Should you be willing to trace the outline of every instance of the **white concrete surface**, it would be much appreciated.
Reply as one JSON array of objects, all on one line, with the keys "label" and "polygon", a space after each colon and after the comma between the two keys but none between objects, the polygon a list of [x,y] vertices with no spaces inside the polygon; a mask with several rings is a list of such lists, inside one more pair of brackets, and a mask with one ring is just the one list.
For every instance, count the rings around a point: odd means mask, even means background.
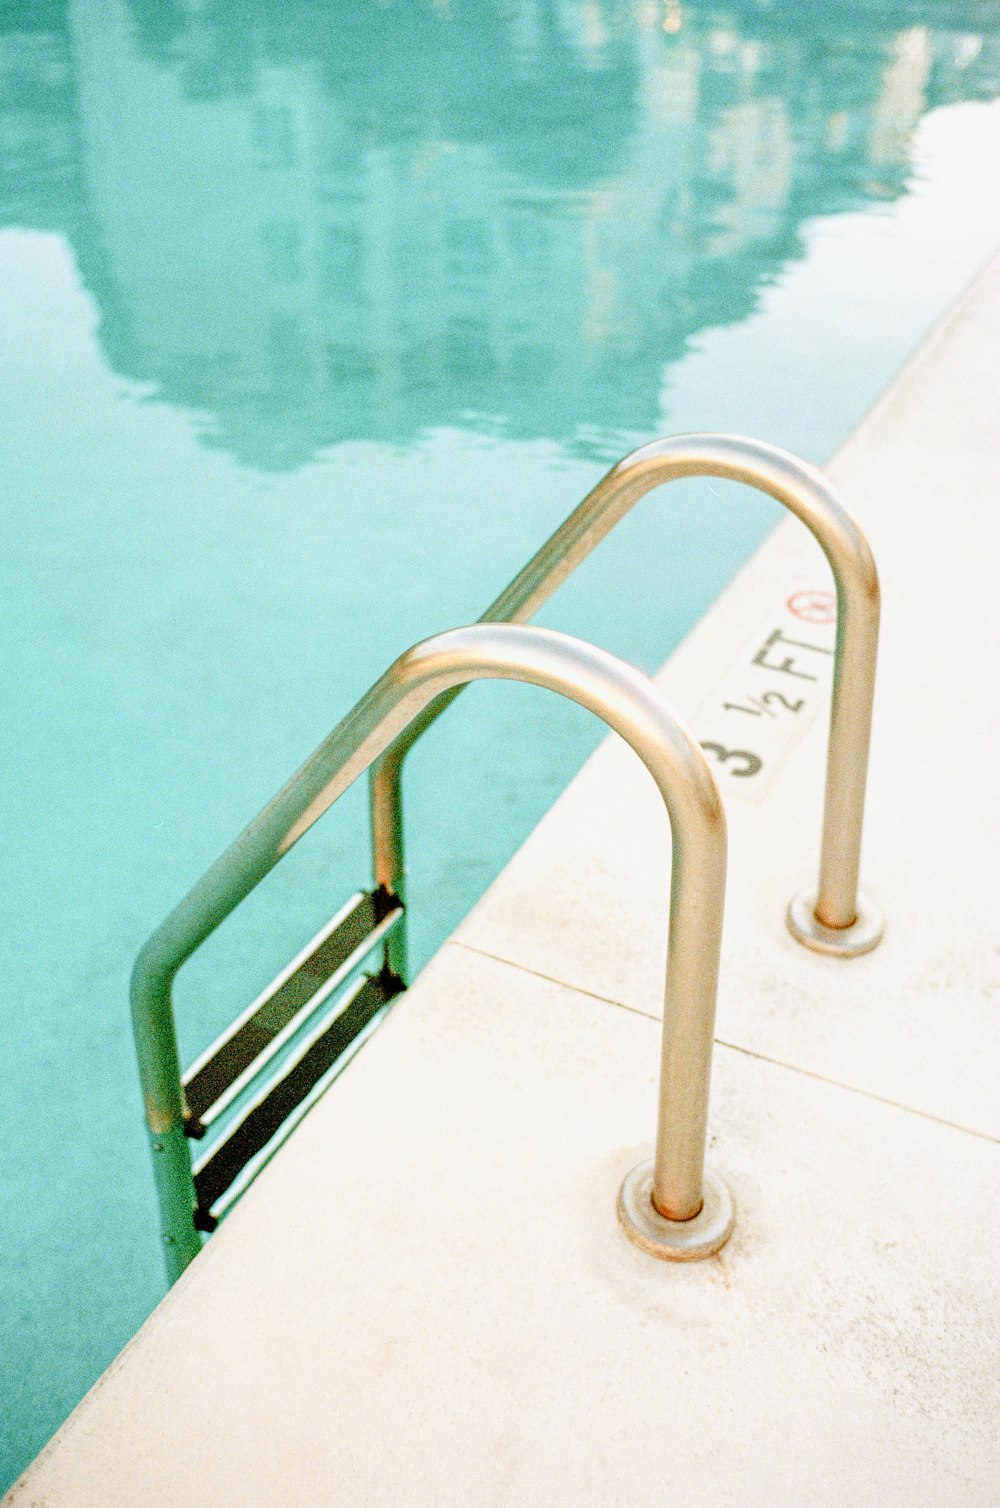
[{"label": "white concrete surface", "polygon": [[[667,880],[665,822],[645,776],[623,748],[604,745],[504,875],[282,1152],[6,1501],[19,1505],[403,1505],[408,1508],[701,1504],[993,1508],[1000,1503],[1000,1266],[996,1259],[1000,1166],[997,736],[997,562],[1000,546],[1000,257],[937,330],[830,468],[870,535],[883,575],[886,615],[863,876],[889,924],[878,952],[847,964],[800,950],[782,925],[786,899],[816,868],[823,765],[823,716],[804,707],[805,735],[766,734],[767,780],[726,780],[733,845],[709,1154],[737,1197],[737,1232],[717,1259],[687,1268],[654,1262],[626,1242],[615,1224],[617,1186],[652,1141]],[[663,686],[703,736],[719,737],[722,704],[743,681],[745,651],[802,582],[828,585],[808,538],[792,523],[782,526],[664,670]]]}]

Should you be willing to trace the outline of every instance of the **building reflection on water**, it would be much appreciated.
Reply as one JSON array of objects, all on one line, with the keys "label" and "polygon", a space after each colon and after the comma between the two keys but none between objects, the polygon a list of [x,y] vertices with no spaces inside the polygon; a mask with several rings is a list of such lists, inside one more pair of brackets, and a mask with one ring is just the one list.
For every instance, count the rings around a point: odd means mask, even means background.
[{"label": "building reflection on water", "polygon": [[1000,93],[1000,4],[958,0],[858,5],[794,0],[707,4],[668,0],[218,0],[39,0],[0,11],[0,221],[65,234],[100,313],[100,341],[113,368],[200,416],[205,440],[260,468],[291,468],[338,439],[404,440],[429,425],[501,423],[505,433],[572,441],[589,425],[646,433],[656,426],[663,371],[701,329],[745,318],[763,285],[799,253],[806,219],[898,197],[907,182],[913,126],[930,107]]}]

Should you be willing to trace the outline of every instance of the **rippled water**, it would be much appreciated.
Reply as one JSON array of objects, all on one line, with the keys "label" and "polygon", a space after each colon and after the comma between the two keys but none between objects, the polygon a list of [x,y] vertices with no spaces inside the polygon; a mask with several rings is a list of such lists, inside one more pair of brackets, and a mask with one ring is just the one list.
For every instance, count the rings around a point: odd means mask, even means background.
[{"label": "rippled water", "polygon": [[[0,1354],[8,1374],[0,1480],[27,1460],[158,1299],[162,1279],[124,995],[129,963],[144,935],[389,661],[417,637],[475,616],[615,457],[659,431],[742,428],[824,460],[1000,235],[1000,4],[974,1],[687,4],[672,0],[240,0],[80,0],[0,8],[0,387],[3,409],[6,908]],[[583,714],[522,687],[476,686],[438,726],[408,772],[413,921],[422,956],[447,933],[537,819],[598,736]],[[637,511],[542,616],[651,667],[663,659],[772,523],[771,504],[712,483],[677,487]],[[362,802],[352,793],[193,963],[177,993],[188,1055],[232,1015],[368,873]]]}]

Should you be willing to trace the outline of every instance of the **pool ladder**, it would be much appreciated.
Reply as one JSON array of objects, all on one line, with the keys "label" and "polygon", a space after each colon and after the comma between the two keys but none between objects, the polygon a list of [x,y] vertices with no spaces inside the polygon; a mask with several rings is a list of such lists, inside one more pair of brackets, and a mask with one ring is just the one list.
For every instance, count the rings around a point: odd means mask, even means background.
[{"label": "pool ladder", "polygon": [[[184,1129],[188,1139],[199,1140],[233,1110],[223,1131],[192,1167],[196,1228],[209,1233],[248,1181],[245,1174],[263,1153],[276,1151],[309,1106],[318,1084],[343,1065],[396,995],[406,986],[383,965],[376,973],[355,977],[403,918],[402,902],[382,890],[357,892],[215,1042],[182,1075],[185,1108]],[[256,1086],[259,1091],[245,1103],[242,1095]]]},{"label": "pool ladder", "polygon": [[[791,900],[786,921],[794,937],[815,950],[846,958],[870,950],[881,937],[881,918],[857,887],[879,619],[879,581],[867,540],[819,470],[774,447],[742,437],[708,434],[662,438],[630,454],[610,471],[471,628],[437,636],[399,659],[163,922],[139,952],[132,978],[132,1014],[160,1205],[169,1280],[173,1281],[200,1249],[200,1232],[210,1232],[406,988],[407,964],[401,777],[406,753],[469,680],[497,676],[545,685],[588,706],[627,738],[651,683],[604,652],[540,629],[500,629],[499,640],[484,627],[524,623],[646,492],[678,477],[706,475],[742,482],[775,497],[810,528],[830,562],[836,587],[838,616],[819,879]],[[349,785],[370,767],[374,886],[356,893],[198,1060],[180,1072],[171,985],[178,969]],[[657,1157],[623,1186],[618,1212],[629,1235],[659,1255],[700,1256],[725,1240],[732,1212],[722,1185],[703,1182],[704,1140],[723,891],[717,862],[698,937],[676,935],[677,868],[675,862]],[[687,750],[690,736],[657,698],[661,743],[638,749],[654,775],[670,745],[675,767],[668,801],[676,856],[679,840],[676,805],[713,782],[703,752]],[[422,677],[433,655],[449,657],[449,675]],[[704,836],[687,850],[713,846]]]}]

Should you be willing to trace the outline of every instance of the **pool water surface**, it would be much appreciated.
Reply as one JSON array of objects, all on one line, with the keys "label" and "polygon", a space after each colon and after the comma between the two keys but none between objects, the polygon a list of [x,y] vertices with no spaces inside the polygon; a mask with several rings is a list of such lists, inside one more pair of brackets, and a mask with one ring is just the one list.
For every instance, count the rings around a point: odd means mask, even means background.
[{"label": "pool water surface", "polygon": [[[0,12],[0,388],[3,397],[5,857],[0,1346],[0,1485],[24,1466],[163,1294],[162,1263],[127,1011],[127,973],[143,938],[391,660],[419,637],[475,618],[615,459],[656,434],[695,428],[746,431],[823,462],[1000,236],[1000,72],[1000,1],[688,3],[683,0],[204,0],[35,0]],[[580,710],[518,685],[473,686],[425,739],[408,769],[407,826],[414,950],[423,961],[471,906],[595,744],[602,730]],[[676,485],[635,512],[539,617],[652,669],[667,656],[774,523],[776,505],[706,481]],[[176,993],[184,1056],[192,1058],[369,874],[363,791],[351,792],[184,970]]]}]

